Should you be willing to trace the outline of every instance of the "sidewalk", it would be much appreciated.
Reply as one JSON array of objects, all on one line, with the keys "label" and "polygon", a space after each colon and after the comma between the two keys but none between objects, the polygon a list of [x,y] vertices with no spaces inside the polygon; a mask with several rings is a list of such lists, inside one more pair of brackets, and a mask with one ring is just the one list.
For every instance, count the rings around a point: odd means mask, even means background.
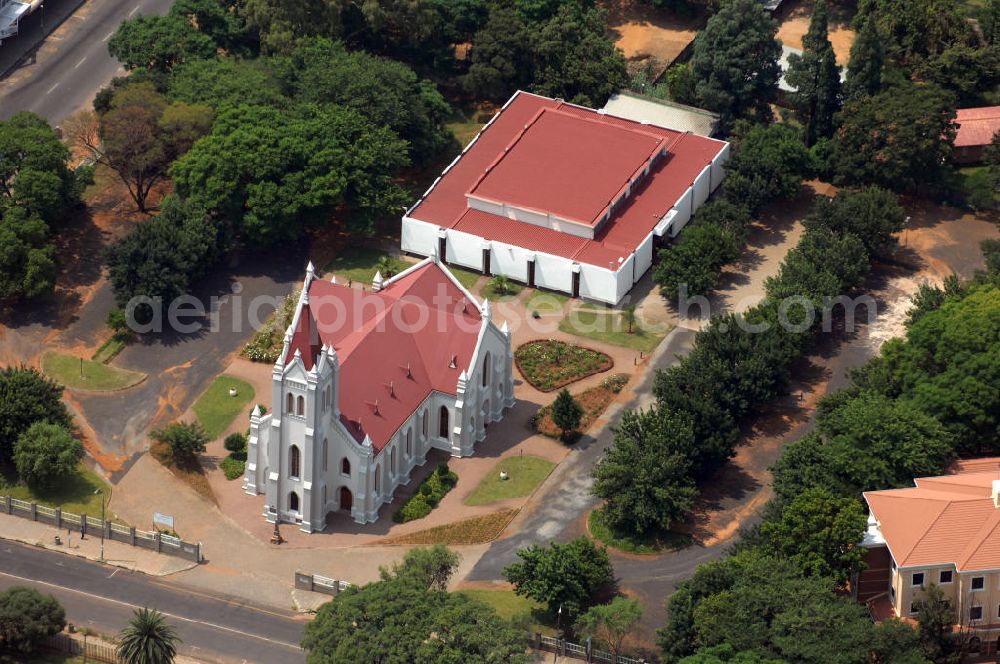
[{"label": "sidewalk", "polygon": [[[81,540],[78,532],[68,533],[67,529],[56,529],[53,525],[33,521],[17,516],[0,514],[0,539],[12,540],[96,561],[101,559],[101,538],[92,534]],[[162,577],[195,567],[197,563],[177,557],[163,554],[115,541],[104,540],[104,563],[111,565],[141,572],[149,575]],[[56,546],[55,539],[56,534],[62,539],[62,544]]]}]

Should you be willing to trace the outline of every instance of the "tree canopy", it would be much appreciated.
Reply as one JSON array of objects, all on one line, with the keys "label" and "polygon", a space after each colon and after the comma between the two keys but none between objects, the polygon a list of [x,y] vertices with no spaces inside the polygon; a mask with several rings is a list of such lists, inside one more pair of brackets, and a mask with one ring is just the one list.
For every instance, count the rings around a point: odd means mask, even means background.
[{"label": "tree canopy", "polygon": [[552,542],[547,548],[536,544],[516,552],[521,561],[509,565],[504,571],[504,578],[514,585],[515,592],[545,604],[550,614],[554,616],[561,611],[571,620],[593,603],[594,591],[613,580],[613,570],[605,548],[596,546],[589,538],[581,537],[566,543]]},{"label": "tree canopy", "polygon": [[29,656],[37,652],[47,638],[62,631],[66,624],[64,609],[52,595],[43,595],[33,588],[14,586],[0,593],[0,651],[7,651]]},{"label": "tree canopy", "polygon": [[15,441],[34,424],[38,422],[45,422],[70,428],[72,422],[68,412],[61,399],[63,387],[43,375],[34,368],[22,366],[0,368],[0,460],[5,461],[11,460]]},{"label": "tree canopy", "polygon": [[14,445],[13,457],[19,478],[34,489],[49,490],[74,473],[77,465],[84,455],[83,444],[64,426],[43,421],[37,421],[21,434]]}]

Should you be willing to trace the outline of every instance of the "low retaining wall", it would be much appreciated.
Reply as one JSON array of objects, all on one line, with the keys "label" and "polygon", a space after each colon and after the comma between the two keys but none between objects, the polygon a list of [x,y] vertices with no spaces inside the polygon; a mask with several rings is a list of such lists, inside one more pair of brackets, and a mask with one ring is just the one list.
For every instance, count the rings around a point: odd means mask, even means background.
[{"label": "low retaining wall", "polygon": [[348,582],[321,576],[295,572],[295,588],[335,596],[352,585]]},{"label": "low retaining wall", "polygon": [[203,561],[201,543],[189,543],[175,537],[157,532],[142,531],[130,526],[114,523],[85,515],[80,515],[64,512],[59,508],[52,508],[2,495],[0,504],[6,514],[53,525],[58,529],[64,528],[77,532],[82,536],[88,535],[99,537],[103,534],[105,539],[121,542],[190,560],[199,563]]}]

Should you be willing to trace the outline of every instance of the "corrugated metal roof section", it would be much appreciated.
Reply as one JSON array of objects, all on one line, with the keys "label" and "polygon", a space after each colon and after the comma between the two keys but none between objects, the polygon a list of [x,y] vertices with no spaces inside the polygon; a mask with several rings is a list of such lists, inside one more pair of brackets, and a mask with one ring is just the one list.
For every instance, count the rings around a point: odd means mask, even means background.
[{"label": "corrugated metal roof section", "polygon": [[638,122],[646,123],[682,132],[689,132],[702,136],[712,136],[718,124],[719,116],[708,111],[664,100],[660,100],[630,92],[612,95],[602,110],[607,114]]}]

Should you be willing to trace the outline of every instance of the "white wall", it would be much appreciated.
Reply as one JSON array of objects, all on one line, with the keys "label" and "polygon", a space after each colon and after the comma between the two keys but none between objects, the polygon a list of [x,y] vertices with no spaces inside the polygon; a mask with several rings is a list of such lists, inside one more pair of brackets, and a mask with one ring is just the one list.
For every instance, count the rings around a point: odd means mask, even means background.
[{"label": "white wall", "polygon": [[711,165],[707,165],[698,175],[693,186],[694,192],[694,204],[693,209],[700,207],[707,199],[711,192],[711,173],[712,169]]},{"label": "white wall", "polygon": [[713,192],[721,183],[725,176],[725,165],[728,161],[730,156],[730,144],[726,143],[724,148],[716,155],[712,162],[711,188]]},{"label": "white wall", "polygon": [[479,271],[483,268],[482,262],[483,238],[452,229],[447,231],[447,237],[446,258],[449,263],[453,263]]},{"label": "white wall", "polygon": [[572,294],[572,270],[573,260],[554,256],[542,253],[536,253],[535,268],[535,285],[540,287]]},{"label": "white wall", "polygon": [[491,270],[494,274],[502,274],[521,282],[527,282],[527,269],[528,257],[534,253],[519,247],[492,241]]},{"label": "white wall", "polygon": [[426,256],[432,255],[436,249],[438,237],[438,226],[405,216],[402,221],[401,238],[401,249],[405,252]]},{"label": "white wall", "polygon": [[638,281],[652,265],[653,257],[653,244],[654,236],[651,232],[639,246],[634,254],[635,262],[635,272],[634,281]]},{"label": "white wall", "polygon": [[615,304],[621,299],[617,295],[617,284],[616,273],[604,268],[586,264],[580,264],[580,296],[606,303]]},{"label": "white wall", "polygon": [[616,304],[626,295],[633,285],[632,278],[632,269],[635,262],[635,255],[629,255],[623,263],[618,271],[612,274],[615,281],[615,299],[610,303]]},{"label": "white wall", "polygon": [[675,204],[673,209],[676,210],[676,215],[671,225],[670,234],[674,236],[689,222],[692,214],[693,192],[693,188],[689,187]]}]

